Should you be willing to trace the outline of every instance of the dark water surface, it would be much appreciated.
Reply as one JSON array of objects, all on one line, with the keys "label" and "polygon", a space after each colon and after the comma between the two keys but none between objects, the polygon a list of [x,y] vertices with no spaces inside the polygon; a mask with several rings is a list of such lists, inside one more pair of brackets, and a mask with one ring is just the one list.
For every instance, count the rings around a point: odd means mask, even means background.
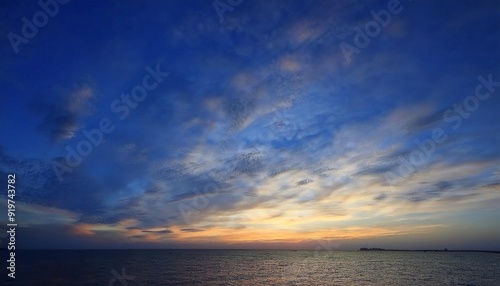
[{"label": "dark water surface", "polygon": [[3,285],[113,285],[117,286],[152,285],[390,285],[500,285],[500,254],[490,253],[456,252],[382,252],[330,251],[326,252],[278,250],[80,250],[33,250],[16,252],[16,279],[8,278],[5,266],[6,252],[2,250],[2,267],[1,271]]}]

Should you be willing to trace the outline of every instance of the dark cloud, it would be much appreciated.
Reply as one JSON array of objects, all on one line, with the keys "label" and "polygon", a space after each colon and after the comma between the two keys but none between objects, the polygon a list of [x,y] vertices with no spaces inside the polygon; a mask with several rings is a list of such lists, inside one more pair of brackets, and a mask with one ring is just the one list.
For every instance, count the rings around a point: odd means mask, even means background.
[{"label": "dark cloud", "polygon": [[167,229],[163,230],[142,230],[142,232],[149,233],[165,234],[172,233],[172,231]]},{"label": "dark cloud", "polygon": [[377,195],[374,199],[378,201],[382,201],[386,199],[387,197],[388,196],[384,193]]},{"label": "dark cloud", "polygon": [[228,126],[229,130],[234,130],[240,128],[245,121],[252,113],[255,108],[255,102],[250,98],[230,97],[224,102],[223,109],[225,112],[229,122]]},{"label": "dark cloud", "polygon": [[78,119],[74,114],[58,107],[54,106],[48,110],[40,126],[40,129],[47,134],[52,140],[57,141],[62,139],[66,139],[74,137],[75,133],[79,128]]},{"label": "dark cloud", "polygon": [[443,117],[446,111],[446,109],[442,109],[437,111],[418,118],[408,123],[406,127],[410,132],[417,132],[431,129],[438,126],[440,124],[444,124]]},{"label": "dark cloud", "polygon": [[182,228],[181,231],[186,232],[200,232],[204,231],[203,229],[187,228]]},{"label": "dark cloud", "polygon": [[380,162],[379,165],[362,167],[362,168],[353,175],[358,176],[363,176],[378,175],[383,174],[387,172],[393,172],[399,165],[393,163],[395,162]]},{"label": "dark cloud", "polygon": [[[225,178],[218,178],[213,172],[197,174],[187,171],[182,173],[181,177],[174,176],[174,177],[161,178],[169,183],[169,192],[167,198],[165,199],[165,203],[169,203],[193,198],[199,196],[204,196],[204,192],[210,193],[221,192],[230,186],[225,182],[220,180]],[[180,170],[186,170],[185,168]]]},{"label": "dark cloud", "polygon": [[312,182],[313,182],[315,181],[308,178],[306,179],[304,179],[297,182],[297,186],[302,186],[308,184]]},{"label": "dark cloud", "polygon": [[488,184],[483,186],[484,188],[499,189],[500,189],[500,182],[496,182],[494,183]]},{"label": "dark cloud", "polygon": [[299,170],[301,169],[300,164],[296,163],[290,163],[287,161],[280,161],[274,166],[269,166],[270,171],[268,171],[268,176],[271,177],[275,177],[283,173],[293,170]]},{"label": "dark cloud", "polygon": [[449,182],[445,181],[441,181],[441,182],[436,183],[428,187],[425,187],[422,189],[408,193],[409,200],[413,202],[420,202],[436,198],[442,197],[445,193],[446,191],[450,190],[453,186],[453,184]]},{"label": "dark cloud", "polygon": [[227,162],[232,167],[235,172],[248,175],[252,175],[257,173],[263,170],[264,166],[262,161],[263,157],[261,152],[258,151],[254,152],[250,152],[241,154],[237,154],[233,156],[234,157]]},{"label": "dark cloud", "polygon": [[158,178],[168,181],[184,181],[190,178],[191,168],[190,166],[178,165],[173,165],[175,166],[171,166],[161,167],[157,169],[154,175]]},{"label": "dark cloud", "polygon": [[86,86],[76,88],[72,91],[55,92],[56,95],[44,97],[32,104],[33,109],[42,116],[42,120],[38,127],[43,132],[49,136],[53,141],[57,141],[74,137],[76,132],[81,128],[80,120],[82,116],[90,112],[92,107],[91,102],[93,98],[93,92],[91,88]]}]

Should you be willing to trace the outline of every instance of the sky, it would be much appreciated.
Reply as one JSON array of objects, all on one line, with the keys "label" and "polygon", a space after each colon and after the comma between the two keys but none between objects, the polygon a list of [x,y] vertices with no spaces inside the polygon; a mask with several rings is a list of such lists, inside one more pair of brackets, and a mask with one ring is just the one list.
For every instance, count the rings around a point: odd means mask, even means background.
[{"label": "sky", "polygon": [[159,1],[1,1],[0,18],[0,180],[2,185],[0,227],[0,247],[6,247],[7,201],[7,175],[15,174],[16,239],[18,248],[231,248],[356,249],[364,247],[411,249],[459,249],[500,250],[500,55],[500,1],[353,1],[251,1],[247,0]]}]

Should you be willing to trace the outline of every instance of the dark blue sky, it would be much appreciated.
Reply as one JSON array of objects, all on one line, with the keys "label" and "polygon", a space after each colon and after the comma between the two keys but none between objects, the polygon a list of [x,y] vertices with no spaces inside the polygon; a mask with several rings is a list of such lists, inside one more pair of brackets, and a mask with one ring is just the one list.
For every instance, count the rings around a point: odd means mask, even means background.
[{"label": "dark blue sky", "polygon": [[[414,248],[430,247],[499,249],[500,187],[500,1],[81,1],[58,2],[0,1],[1,52],[0,175],[16,174],[19,242],[22,247],[99,247],[314,247],[314,240],[338,241],[340,248],[356,248],[360,246]],[[0,203],[6,207],[7,193],[3,193]],[[7,218],[4,214],[0,219],[3,227]]]}]

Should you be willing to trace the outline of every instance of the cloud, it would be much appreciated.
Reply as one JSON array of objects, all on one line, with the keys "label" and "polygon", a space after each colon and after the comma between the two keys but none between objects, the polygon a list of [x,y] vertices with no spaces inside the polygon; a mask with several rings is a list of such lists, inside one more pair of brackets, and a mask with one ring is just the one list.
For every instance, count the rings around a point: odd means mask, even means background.
[{"label": "cloud", "polygon": [[374,199],[378,201],[381,201],[387,198],[387,194],[383,193],[378,195],[374,198]]},{"label": "cloud", "polygon": [[[24,202],[17,200],[16,205],[16,211],[17,217],[22,217],[23,221],[23,227],[34,227],[57,226],[65,226],[73,224],[77,221],[78,215],[74,212],[58,208],[44,206],[36,204],[28,204]],[[7,206],[7,200],[3,198],[0,198],[0,202]]]},{"label": "cloud", "polygon": [[92,109],[91,101],[94,97],[94,90],[89,86],[76,87],[72,92],[64,92],[59,96],[46,97],[35,103],[35,108],[39,114],[43,116],[42,121],[39,126],[39,129],[50,137],[54,141],[58,141],[73,138],[78,130],[82,127],[80,121],[83,116],[88,114]]},{"label": "cloud", "polygon": [[[212,10],[189,9],[154,36],[160,46],[142,51],[136,47],[120,53],[118,47],[140,33],[140,19],[135,19],[137,31],[121,31],[125,36],[109,37],[104,53],[115,53],[105,63],[113,68],[98,80],[99,90],[111,91],[101,107],[94,109],[95,90],[87,85],[40,99],[35,109],[41,117],[40,130],[54,141],[72,139],[85,124],[86,117],[94,111],[106,117],[109,103],[131,87],[125,87],[142,67],[159,60],[174,76],[131,111],[130,116],[111,134],[61,183],[56,180],[51,167],[43,158],[55,156],[58,161],[64,156],[58,146],[47,155],[35,154],[35,158],[16,158],[0,153],[2,175],[15,171],[21,177],[19,199],[30,205],[19,208],[28,214],[30,231],[51,225],[66,234],[101,241],[125,241],[133,243],[198,243],[311,242],[313,237],[361,238],[428,233],[449,225],[438,220],[448,214],[463,214],[463,210],[497,209],[500,178],[498,140],[494,119],[496,102],[480,106],[493,109],[491,117],[483,121],[484,113],[475,113],[468,122],[485,129],[449,131],[449,140],[438,146],[425,162],[402,182],[389,185],[384,175],[399,168],[417,146],[415,142],[440,125],[443,112],[465,86],[452,70],[475,72],[476,68],[465,68],[465,57],[459,61],[463,68],[440,69],[443,63],[427,57],[442,48],[444,57],[452,66],[455,50],[433,46],[432,53],[418,54],[420,45],[410,40],[436,36],[432,29],[445,26],[431,22],[422,34],[414,28],[412,16],[393,18],[390,27],[361,52],[351,64],[347,64],[338,46],[340,41],[353,41],[353,27],[363,25],[371,19],[370,10],[382,9],[386,3],[358,1],[289,2],[261,1],[240,6],[227,16],[222,27]],[[180,206],[187,206],[192,213],[190,222],[185,222]],[[202,193],[208,189],[217,193],[207,199]],[[214,14],[201,22],[204,11]],[[444,75],[448,80],[435,79],[436,75]],[[477,11],[472,20],[479,21]],[[54,76],[48,82],[61,80]]]},{"label": "cloud", "polygon": [[448,182],[444,181],[443,182],[439,182],[434,184],[431,186],[425,187],[408,193],[409,199],[410,201],[415,202],[419,202],[435,198],[438,198],[443,196],[447,190],[451,188],[452,186],[453,185]]},{"label": "cloud", "polygon": [[163,229],[161,230],[142,230],[142,232],[148,233],[163,234],[167,234],[172,233],[172,231],[167,229]]}]

